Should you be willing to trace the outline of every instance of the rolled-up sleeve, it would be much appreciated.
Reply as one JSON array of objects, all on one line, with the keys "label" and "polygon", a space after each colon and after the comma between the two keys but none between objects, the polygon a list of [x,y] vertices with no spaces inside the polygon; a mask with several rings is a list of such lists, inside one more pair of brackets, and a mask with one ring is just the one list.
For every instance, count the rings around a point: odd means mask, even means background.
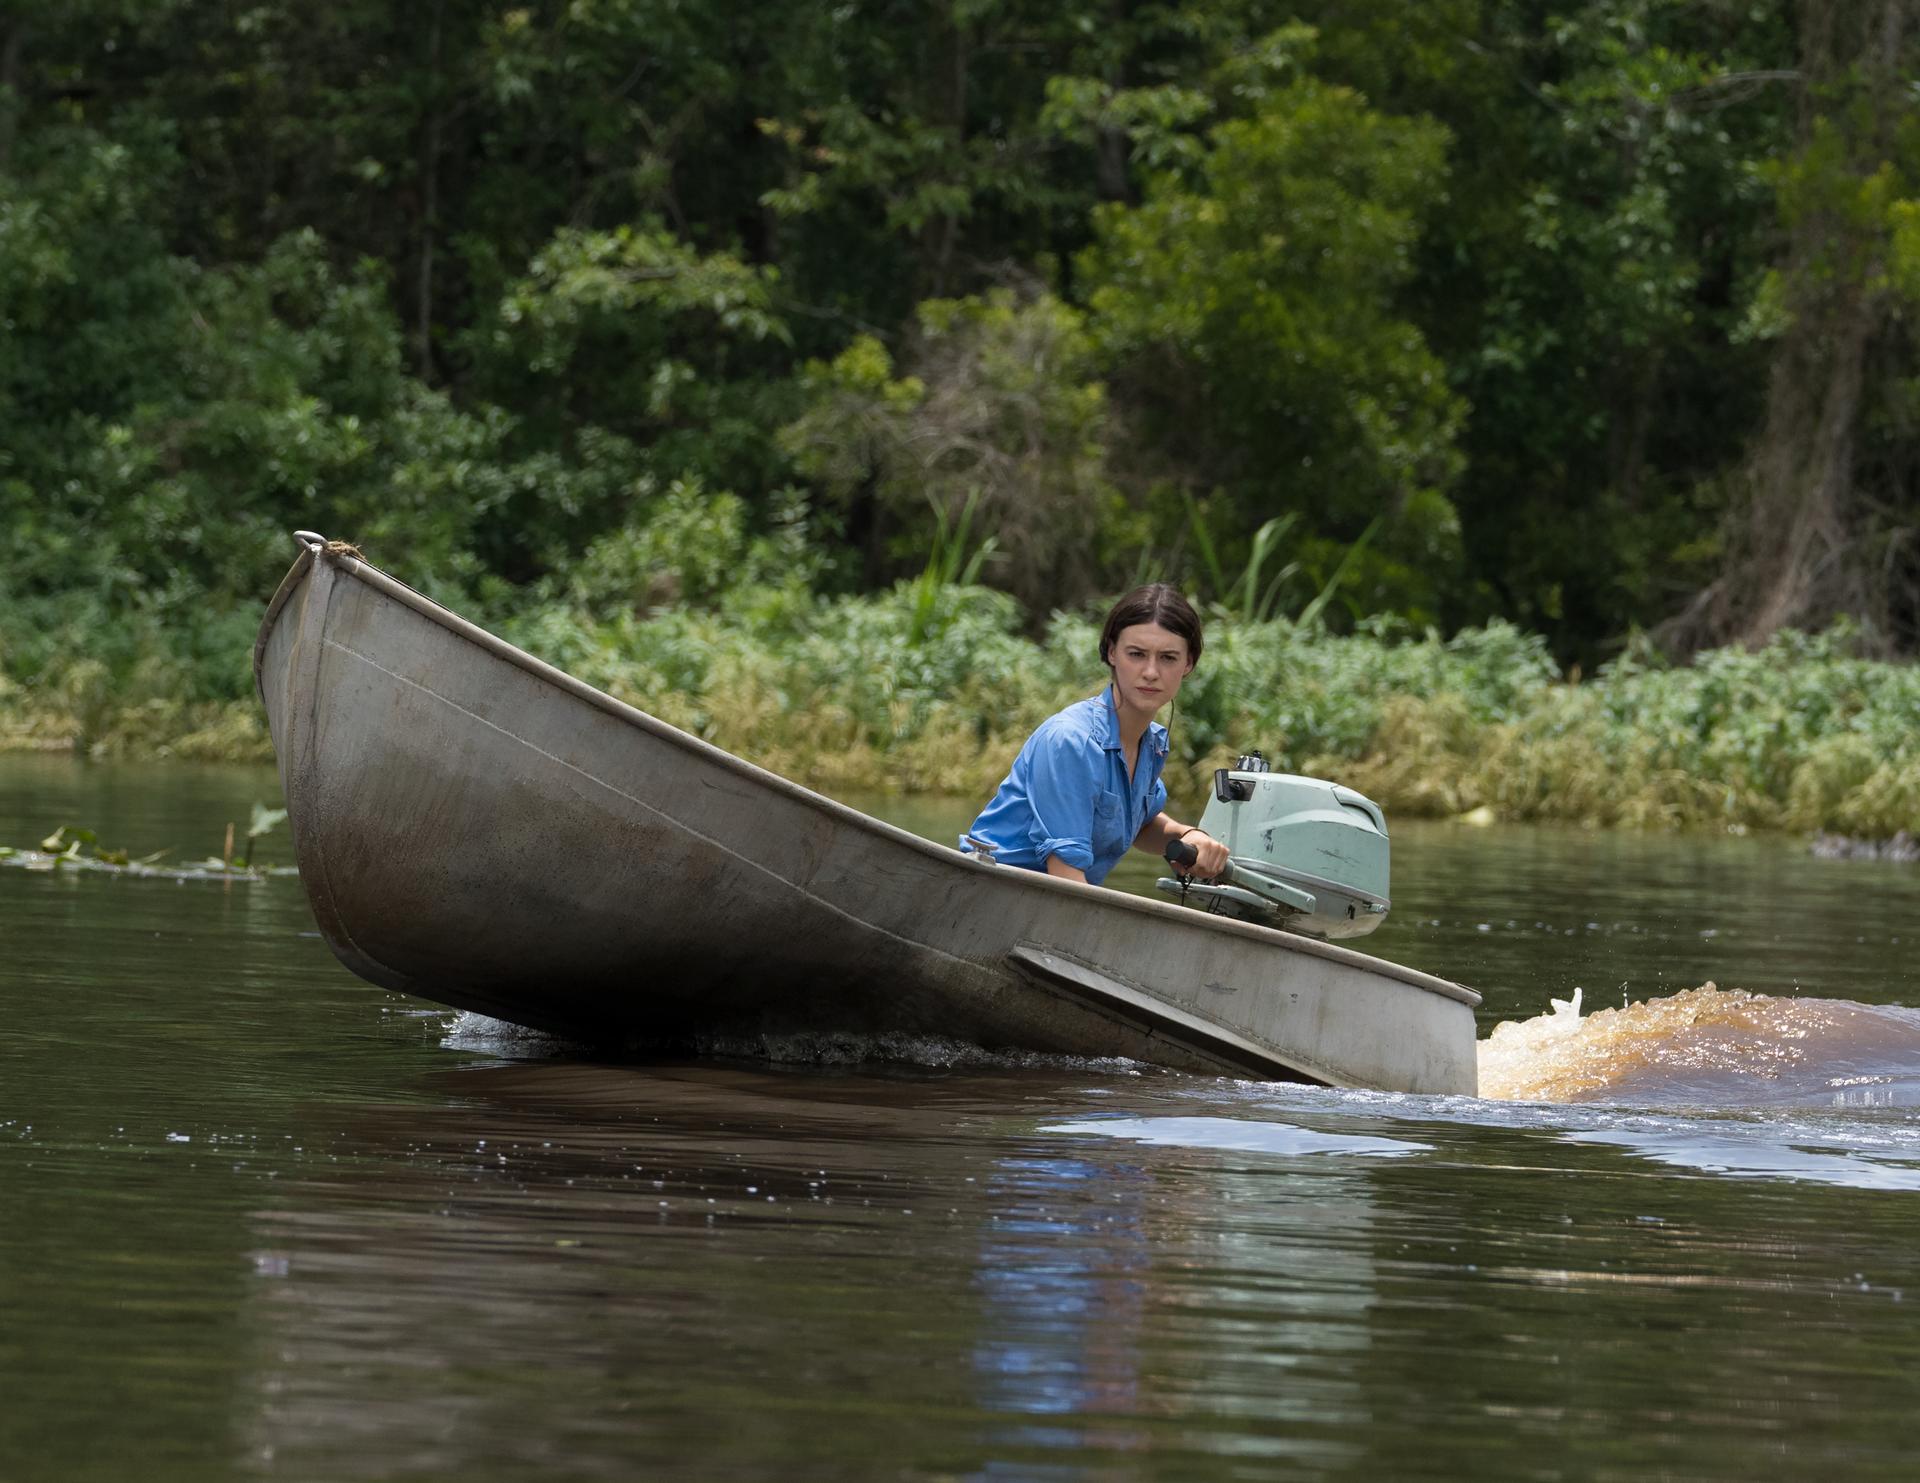
[{"label": "rolled-up sleeve", "polygon": [[1096,764],[1100,755],[1085,739],[1060,730],[1045,729],[1033,738],[1028,763],[1027,789],[1032,815],[1029,838],[1041,865],[1051,856],[1084,872],[1093,866],[1093,800],[1098,785]]}]

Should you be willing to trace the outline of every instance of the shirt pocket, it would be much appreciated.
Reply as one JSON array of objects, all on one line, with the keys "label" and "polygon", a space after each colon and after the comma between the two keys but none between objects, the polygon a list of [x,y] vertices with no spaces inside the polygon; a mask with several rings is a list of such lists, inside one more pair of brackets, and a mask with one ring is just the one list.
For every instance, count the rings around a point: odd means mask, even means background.
[{"label": "shirt pocket", "polygon": [[1095,792],[1093,800],[1093,828],[1092,849],[1095,857],[1118,857],[1124,853],[1130,841],[1126,832],[1126,811],[1122,798],[1115,793],[1101,790]]}]

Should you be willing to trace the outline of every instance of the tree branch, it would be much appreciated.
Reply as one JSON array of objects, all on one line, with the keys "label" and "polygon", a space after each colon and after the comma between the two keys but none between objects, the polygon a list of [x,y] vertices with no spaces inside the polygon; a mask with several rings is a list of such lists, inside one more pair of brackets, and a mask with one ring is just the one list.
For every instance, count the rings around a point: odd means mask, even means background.
[{"label": "tree branch", "polygon": [[28,29],[25,22],[16,22],[7,30],[4,40],[0,45],[0,170],[8,167],[19,114],[23,105],[21,94],[21,60]]}]

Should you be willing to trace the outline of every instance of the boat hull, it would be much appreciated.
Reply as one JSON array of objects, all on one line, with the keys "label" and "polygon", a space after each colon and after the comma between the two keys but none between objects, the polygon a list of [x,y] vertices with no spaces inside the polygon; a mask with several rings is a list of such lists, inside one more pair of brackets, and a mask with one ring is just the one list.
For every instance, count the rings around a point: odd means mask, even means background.
[{"label": "boat hull", "polygon": [[255,670],[278,756],[297,862],[323,936],[350,970],[386,987],[567,1036],[792,1055],[838,1040],[931,1037],[989,1048],[1125,1057],[1192,1069],[1421,1092],[1470,1093],[1476,1088],[1472,991],[1347,950],[1141,898],[989,864],[908,834],[759,769],[588,687],[437,606],[344,550],[308,545],[273,599],[256,645]]}]

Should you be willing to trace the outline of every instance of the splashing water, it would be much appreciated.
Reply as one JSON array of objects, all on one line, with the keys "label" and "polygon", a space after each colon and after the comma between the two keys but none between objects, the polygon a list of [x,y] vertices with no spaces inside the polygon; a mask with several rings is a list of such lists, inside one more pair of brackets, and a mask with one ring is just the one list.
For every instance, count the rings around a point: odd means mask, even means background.
[{"label": "splashing water", "polygon": [[[823,1031],[737,1035],[706,1034],[660,1040],[632,1039],[621,1048],[639,1058],[650,1053],[817,1067],[904,1064],[943,1070],[962,1068],[980,1070],[1049,1069],[1132,1076],[1158,1069],[1124,1057],[1095,1057],[1053,1052],[992,1050],[949,1037],[923,1034],[836,1032]],[[509,1060],[590,1059],[608,1054],[606,1045],[576,1041],[470,1011],[458,1011],[447,1025],[441,1043],[445,1048],[486,1054]]]},{"label": "splashing water", "polygon": [[1920,1101],[1920,1011],[1836,1000],[1758,995],[1709,983],[1697,988],[1580,1018],[1578,999],[1554,1002],[1550,1012],[1529,1020],[1499,1024],[1479,1047],[1480,1094],[1494,1100],[1550,1102],[1630,1101],[1658,1105],[1754,1106],[1793,1103],[1913,1104]]},{"label": "splashing water", "polygon": [[[1619,1104],[1735,1110],[1771,1106],[1920,1107],[1920,1010],[1817,998],[1760,995],[1707,983],[1697,988],[1583,1016],[1581,989],[1530,1020],[1501,1022],[1478,1047],[1479,1097],[1504,1102]],[[821,1065],[903,1062],[945,1069],[1041,1068],[1132,1074],[1148,1069],[1124,1060],[992,1051],[938,1037],[791,1035],[732,1040],[710,1038],[669,1049],[725,1058]],[[448,1027],[444,1045],[515,1059],[541,1059],[582,1054],[581,1046],[472,1013],[461,1013]]]}]

